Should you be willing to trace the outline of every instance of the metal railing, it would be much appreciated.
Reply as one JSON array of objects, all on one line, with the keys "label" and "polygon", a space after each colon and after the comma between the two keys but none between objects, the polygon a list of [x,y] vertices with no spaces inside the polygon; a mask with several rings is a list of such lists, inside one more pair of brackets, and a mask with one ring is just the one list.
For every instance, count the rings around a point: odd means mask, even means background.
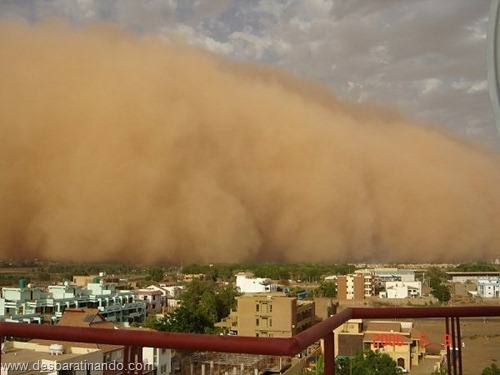
[{"label": "metal railing", "polygon": [[[183,350],[237,353],[283,356],[295,356],[320,339],[324,339],[324,374],[329,375],[335,374],[334,341],[334,335],[333,330],[341,325],[349,319],[436,318],[446,318],[446,331],[453,343],[460,343],[460,317],[485,317],[500,316],[500,306],[474,306],[456,307],[405,307],[365,308],[349,307],[329,318],[290,338],[273,338],[209,335],[130,330],[100,329],[0,322],[0,337],[14,337],[103,344],[124,345],[126,352],[138,352],[138,348],[145,347],[167,348]],[[461,374],[462,370],[461,353],[457,356],[453,355],[453,363],[448,360],[448,374]],[[131,356],[124,356],[126,361]],[[448,347],[448,359],[450,355]]]}]

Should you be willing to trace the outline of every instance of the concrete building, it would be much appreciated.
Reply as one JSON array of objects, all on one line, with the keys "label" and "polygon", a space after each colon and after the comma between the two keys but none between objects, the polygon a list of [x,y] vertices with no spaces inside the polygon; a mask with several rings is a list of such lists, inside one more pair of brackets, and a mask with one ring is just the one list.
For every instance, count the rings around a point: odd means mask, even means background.
[{"label": "concrete building", "polygon": [[152,313],[155,314],[163,312],[166,305],[165,300],[161,291],[157,290],[147,289],[141,289],[134,291],[137,300],[143,300],[146,306],[146,314],[148,315]]},{"label": "concrete building", "polygon": [[363,350],[363,339],[364,335],[363,328],[363,323],[362,319],[351,319],[346,322],[334,330],[334,349],[335,357],[340,356],[354,356],[358,351]]},{"label": "concrete building", "polygon": [[238,291],[244,294],[251,293],[272,293],[277,292],[277,284],[273,283],[272,280],[264,278],[254,278],[252,273],[237,273],[236,276],[236,287]]},{"label": "concrete building", "polygon": [[69,374],[80,375],[101,375],[106,373],[103,370],[103,357],[102,350],[98,348],[90,348],[76,344],[63,346],[58,344],[42,344],[30,342],[6,341],[2,346],[2,360],[1,375],[12,375],[41,373],[49,375]]},{"label": "concrete building", "polygon": [[6,321],[18,321],[30,323],[40,323],[48,320],[55,324],[61,318],[65,309],[74,308],[98,308],[100,312],[107,320],[120,323],[125,322],[142,321],[146,315],[146,304],[141,300],[136,300],[133,292],[129,290],[118,290],[115,283],[105,283],[96,278],[85,287],[75,286],[65,282],[61,285],[50,285],[46,290],[22,283],[16,288],[2,288],[0,300],[0,319]]},{"label": "concrete building", "polygon": [[500,272],[492,271],[488,271],[484,272],[483,271],[479,272],[445,272],[450,282],[458,282],[465,283],[469,281],[476,282],[478,279],[483,278],[500,277]]},{"label": "concrete building", "polygon": [[488,277],[486,278],[479,278],[477,281],[477,296],[484,298],[500,298],[500,277]]},{"label": "concrete building", "polygon": [[297,297],[279,293],[273,294],[249,294],[237,297],[237,308],[231,312],[229,316],[215,325],[221,328],[228,334],[243,336],[266,337],[290,337],[310,327],[316,323],[315,309],[315,305],[313,301],[308,301],[298,300]]},{"label": "concrete building", "polygon": [[[97,344],[89,343],[65,342],[37,339],[29,341],[30,343],[47,346],[56,345],[63,348],[76,346],[91,350],[99,350],[101,354],[95,363],[108,364],[104,368],[103,375],[119,375],[126,372],[117,370],[123,369],[126,348],[120,345]],[[84,327],[99,329],[133,329],[119,327],[112,322],[108,321],[100,313],[98,309],[84,309],[67,309],[57,324],[59,326]],[[142,350],[142,367],[144,370],[143,374],[167,375],[171,373],[171,349],[152,348],[144,347]],[[132,328],[135,330],[142,330],[142,328]],[[138,363],[133,363],[137,367]],[[115,364],[114,368],[111,364]]]},{"label": "concrete building", "polygon": [[376,350],[380,351],[380,353],[389,355],[398,365],[409,372],[412,366],[418,366],[426,350],[420,346],[420,333],[413,328],[413,322],[377,321],[370,321],[365,331],[363,339],[365,349]]},{"label": "concrete building", "polygon": [[337,276],[337,298],[340,300],[358,300],[370,297],[375,294],[375,279],[373,274],[369,273],[358,273],[360,274],[341,275]]},{"label": "concrete building", "polygon": [[389,281],[385,283],[385,291],[379,293],[379,298],[392,298],[397,299],[410,298],[414,298],[422,296],[422,286],[420,281],[407,282],[393,281]]}]

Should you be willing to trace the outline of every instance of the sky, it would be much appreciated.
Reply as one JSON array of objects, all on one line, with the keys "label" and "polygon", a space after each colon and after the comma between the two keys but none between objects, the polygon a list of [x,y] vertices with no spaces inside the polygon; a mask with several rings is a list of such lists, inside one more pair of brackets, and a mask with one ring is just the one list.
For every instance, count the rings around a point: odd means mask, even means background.
[{"label": "sky", "polygon": [[349,0],[267,1],[247,0],[178,0],[105,0],[46,0],[40,1],[0,0],[0,17],[35,21],[46,18],[59,17],[78,24],[98,22],[110,22],[141,33],[159,35],[167,40],[182,41],[237,60],[270,64],[281,67],[299,77],[311,78],[328,86],[336,95],[362,103],[376,103],[393,107],[412,117],[443,127],[465,137],[498,149],[500,145],[494,123],[488,91],[486,61],[486,45],[490,0]]}]

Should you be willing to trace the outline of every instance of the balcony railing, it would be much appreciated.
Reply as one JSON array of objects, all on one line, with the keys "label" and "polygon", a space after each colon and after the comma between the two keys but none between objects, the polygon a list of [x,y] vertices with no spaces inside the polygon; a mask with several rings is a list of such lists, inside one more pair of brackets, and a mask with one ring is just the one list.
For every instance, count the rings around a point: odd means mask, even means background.
[{"label": "balcony railing", "polygon": [[460,345],[460,330],[459,317],[485,317],[500,316],[500,306],[467,306],[465,307],[410,307],[396,308],[347,308],[339,313],[309,328],[290,338],[275,338],[205,335],[162,332],[130,330],[100,329],[62,326],[10,323],[4,322],[0,323],[0,334],[1,338],[8,336],[66,341],[93,343],[120,345],[136,350],[142,347],[152,347],[199,351],[208,351],[283,356],[293,356],[301,352],[319,340],[324,339],[325,368],[324,373],[330,375],[335,373],[334,356],[334,335],[333,330],[350,319],[433,318],[446,318],[446,332],[450,335],[452,342],[458,344],[451,346],[459,349],[458,356],[452,355],[453,362],[448,360],[448,374],[462,374],[462,367]]}]

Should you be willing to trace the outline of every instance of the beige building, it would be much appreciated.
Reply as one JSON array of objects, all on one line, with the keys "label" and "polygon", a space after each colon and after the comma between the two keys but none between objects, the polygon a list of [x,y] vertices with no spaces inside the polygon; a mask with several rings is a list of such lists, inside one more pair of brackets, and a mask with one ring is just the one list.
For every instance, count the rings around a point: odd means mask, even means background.
[{"label": "beige building", "polygon": [[377,350],[384,354],[388,354],[399,366],[409,371],[411,367],[418,365],[420,360],[425,353],[425,349],[421,347],[420,338],[420,333],[413,328],[413,322],[377,321],[369,322],[363,337],[364,345],[366,349]]},{"label": "beige building", "polygon": [[48,344],[44,344],[28,342],[6,341],[2,346],[2,360],[1,375],[7,375],[32,374],[43,373],[47,375],[72,374],[77,375],[103,375],[103,357],[102,350],[98,348],[91,348],[74,343],[72,345]]},{"label": "beige building", "polygon": [[249,294],[237,297],[237,308],[230,313],[229,317],[225,318],[215,326],[223,328],[227,334],[242,336],[267,337],[290,337],[310,327],[316,323],[315,310],[315,305],[313,301],[307,301],[299,300],[295,297],[280,293],[264,294]]},{"label": "beige building", "polygon": [[362,273],[364,274],[359,274],[341,275],[337,276],[337,298],[340,300],[359,300],[370,297],[375,295],[375,276],[371,273]]},{"label": "beige building", "polygon": [[350,319],[340,326],[334,330],[334,350],[335,356],[354,356],[358,351],[363,350],[363,338],[364,334],[363,329],[363,323],[362,319]]}]

